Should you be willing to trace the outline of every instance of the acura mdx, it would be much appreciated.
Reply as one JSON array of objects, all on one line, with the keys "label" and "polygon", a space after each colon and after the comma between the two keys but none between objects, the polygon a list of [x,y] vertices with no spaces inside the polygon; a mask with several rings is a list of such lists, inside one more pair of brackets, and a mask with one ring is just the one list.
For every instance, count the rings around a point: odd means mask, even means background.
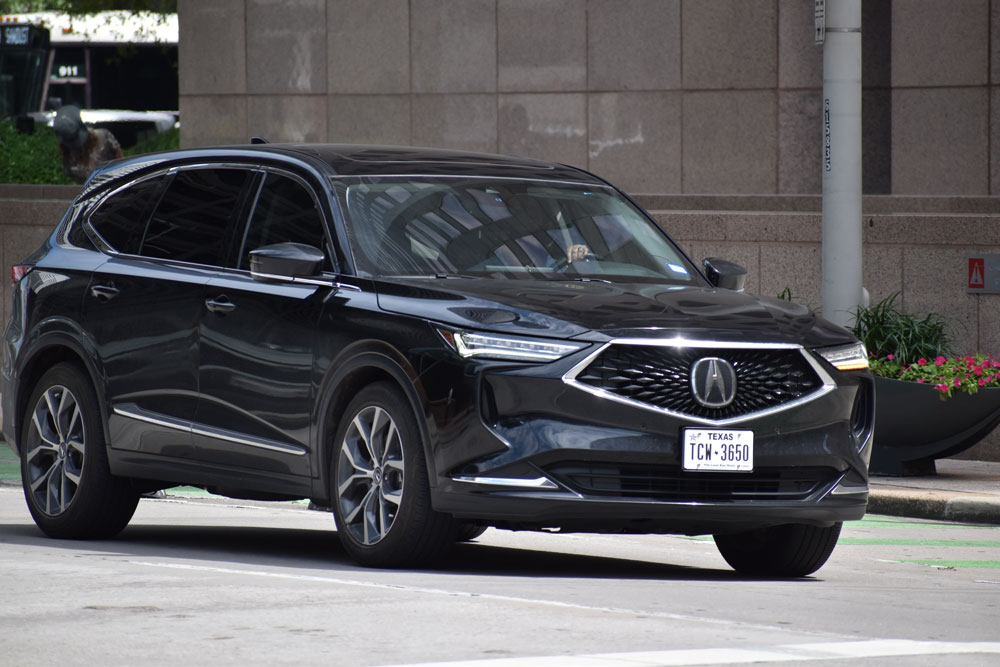
[{"label": "acura mdx", "polygon": [[24,492],[32,517],[45,534],[63,538],[109,538],[126,527],[142,494],[184,484],[234,498],[261,500],[307,499],[332,510],[343,547],[359,563],[386,567],[432,563],[452,544],[494,526],[501,529],[712,535],[723,557],[738,571],[754,576],[804,576],[823,566],[835,546],[843,521],[860,519],[866,509],[873,420],[873,390],[864,347],[846,331],[792,302],[743,293],[744,270],[718,258],[694,264],[645,211],[609,182],[577,168],[528,159],[427,149],[263,144],[179,151],[120,160],[95,171],[44,245],[12,270],[15,288],[2,348],[3,434],[21,460]]}]

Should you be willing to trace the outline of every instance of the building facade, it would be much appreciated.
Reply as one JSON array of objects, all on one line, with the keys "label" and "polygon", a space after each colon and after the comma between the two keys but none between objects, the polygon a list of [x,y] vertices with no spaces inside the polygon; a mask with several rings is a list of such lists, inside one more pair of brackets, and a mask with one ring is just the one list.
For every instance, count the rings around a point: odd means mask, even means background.
[{"label": "building facade", "polygon": [[[820,192],[822,46],[814,44],[813,0],[211,0],[180,0],[180,106],[183,120],[182,143],[187,146],[246,141],[252,135],[275,140],[424,145],[544,157],[596,171],[633,193],[798,194]],[[1000,196],[1000,0],[863,0],[864,191],[870,194]]]}]

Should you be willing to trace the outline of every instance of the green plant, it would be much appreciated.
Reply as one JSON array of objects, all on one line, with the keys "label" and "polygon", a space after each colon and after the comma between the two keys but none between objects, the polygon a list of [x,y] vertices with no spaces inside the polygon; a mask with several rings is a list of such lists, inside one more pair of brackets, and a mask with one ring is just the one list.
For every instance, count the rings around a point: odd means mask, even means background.
[{"label": "green plant", "polygon": [[876,358],[892,357],[900,366],[908,366],[921,358],[928,359],[951,355],[951,343],[944,318],[937,314],[932,313],[920,318],[902,312],[895,304],[898,292],[868,307],[860,306],[855,310],[855,323],[852,328],[854,335],[864,343],[870,355]]},{"label": "green plant", "polygon": [[921,357],[911,364],[900,364],[892,353],[883,358],[870,359],[870,367],[875,374],[889,378],[933,385],[941,394],[942,399],[951,397],[957,388],[969,394],[975,394],[980,388],[991,387],[1000,387],[1000,360],[994,358],[989,354],[973,356],[957,356],[950,359],[940,355],[932,360]]},{"label": "green plant", "polygon": [[933,313],[920,318],[903,313],[895,304],[898,292],[869,307],[858,307],[855,313],[856,319],[851,331],[865,344],[870,356],[870,368],[874,374],[883,377],[932,385],[941,393],[942,400],[951,397],[956,389],[972,394],[985,387],[1000,387],[1000,360],[989,354],[949,357],[951,345],[943,316]]},{"label": "green plant", "polygon": [[126,156],[131,156],[176,149],[179,148],[179,130],[174,128],[162,133],[159,133],[140,141],[133,146],[123,151]]},{"label": "green plant", "polygon": [[0,122],[0,183],[37,184],[68,184],[73,182],[63,174],[61,160],[58,148],[58,140],[52,128],[39,124],[31,134],[18,133],[11,122]]}]

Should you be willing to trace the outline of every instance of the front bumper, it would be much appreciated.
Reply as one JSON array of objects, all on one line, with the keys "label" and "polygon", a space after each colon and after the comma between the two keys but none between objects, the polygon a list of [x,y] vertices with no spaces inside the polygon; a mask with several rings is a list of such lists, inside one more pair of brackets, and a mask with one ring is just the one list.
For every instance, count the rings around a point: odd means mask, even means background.
[{"label": "front bumper", "polygon": [[[557,529],[566,531],[700,534],[730,532],[789,523],[825,525],[862,518],[868,501],[867,468],[871,447],[872,421],[870,376],[864,372],[838,373],[815,400],[801,401],[790,407],[719,426],[754,430],[755,447],[754,468],[751,472],[694,472],[681,469],[683,427],[706,428],[703,422],[610,399],[565,383],[562,370],[553,366],[545,376],[539,367],[515,369],[481,368],[466,393],[477,398],[456,438],[435,449],[437,475],[431,492],[435,509],[461,518],[513,529]],[[462,461],[461,453],[476,453]]]}]

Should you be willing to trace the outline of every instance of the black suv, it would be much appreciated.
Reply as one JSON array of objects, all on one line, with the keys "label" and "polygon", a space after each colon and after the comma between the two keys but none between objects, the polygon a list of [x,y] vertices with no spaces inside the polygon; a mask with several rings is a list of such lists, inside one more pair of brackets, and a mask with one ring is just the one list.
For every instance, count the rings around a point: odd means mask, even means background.
[{"label": "black suv", "polygon": [[4,336],[2,378],[3,433],[20,458],[25,495],[36,524],[51,537],[108,538],[127,526],[141,494],[185,483],[235,498],[266,500],[306,499],[332,509],[344,548],[361,563],[378,566],[428,563],[457,540],[469,539],[488,526],[519,530],[712,534],[725,559],[737,570],[755,575],[802,576],[820,568],[836,544],[842,521],[860,519],[866,508],[874,396],[864,348],[849,333],[790,302],[742,294],[742,268],[710,258],[699,269],[624,193],[592,174],[568,166],[492,155],[374,146],[252,145],[156,154],[112,163],[94,173],[43,247],[14,269],[13,312]]}]

